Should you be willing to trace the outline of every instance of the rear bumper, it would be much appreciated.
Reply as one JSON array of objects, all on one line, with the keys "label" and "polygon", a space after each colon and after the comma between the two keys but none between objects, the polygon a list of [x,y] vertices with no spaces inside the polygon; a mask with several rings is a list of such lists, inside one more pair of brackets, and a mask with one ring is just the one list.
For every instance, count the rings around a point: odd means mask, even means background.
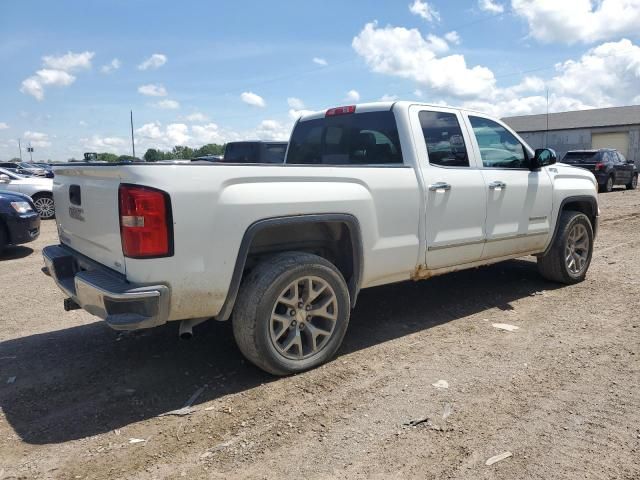
[{"label": "rear bumper", "polygon": [[43,251],[46,273],[52,277],[60,289],[76,303],[88,312],[103,319],[114,330],[134,330],[155,327],[167,322],[169,307],[169,288],[164,285],[138,285],[130,283],[121,275],[63,245],[45,247]]}]

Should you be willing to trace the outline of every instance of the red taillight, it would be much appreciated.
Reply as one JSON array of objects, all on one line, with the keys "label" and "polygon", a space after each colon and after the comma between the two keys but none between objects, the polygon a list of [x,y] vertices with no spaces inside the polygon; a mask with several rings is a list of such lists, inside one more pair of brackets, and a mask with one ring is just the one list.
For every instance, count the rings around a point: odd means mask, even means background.
[{"label": "red taillight", "polygon": [[355,113],[356,108],[355,104],[350,106],[345,106],[332,108],[328,110],[327,110],[325,115],[326,117],[342,115],[351,114]]},{"label": "red taillight", "polygon": [[596,163],[594,168],[595,168],[596,172],[597,171],[605,168],[604,163],[600,162],[599,162],[597,163]]},{"label": "red taillight", "polygon": [[131,185],[120,185],[119,190],[119,203],[121,238],[123,253],[128,258],[143,258],[172,256],[172,238],[171,209],[168,195],[162,191],[147,187]]}]

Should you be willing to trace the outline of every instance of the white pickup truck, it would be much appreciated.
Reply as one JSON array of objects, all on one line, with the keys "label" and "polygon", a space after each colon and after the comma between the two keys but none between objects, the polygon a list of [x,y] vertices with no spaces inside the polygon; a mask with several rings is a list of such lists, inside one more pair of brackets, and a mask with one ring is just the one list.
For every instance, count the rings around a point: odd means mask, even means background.
[{"label": "white pickup truck", "polygon": [[135,330],[181,320],[180,333],[189,337],[192,326],[207,319],[232,320],[236,341],[243,354],[258,367],[277,375],[303,371],[330,360],[340,346],[360,289],[396,282],[415,280],[528,255],[536,255],[541,275],[550,280],[569,284],[583,280],[590,264],[599,211],[595,178],[586,170],[556,163],[555,152],[545,149],[534,151],[506,125],[481,113],[412,102],[385,102],[333,108],[301,117],[293,129],[284,164],[184,164],[72,165],[56,168],[54,195],[60,244],[44,248],[45,270],[66,294],[66,309],[83,308],[119,330]]}]

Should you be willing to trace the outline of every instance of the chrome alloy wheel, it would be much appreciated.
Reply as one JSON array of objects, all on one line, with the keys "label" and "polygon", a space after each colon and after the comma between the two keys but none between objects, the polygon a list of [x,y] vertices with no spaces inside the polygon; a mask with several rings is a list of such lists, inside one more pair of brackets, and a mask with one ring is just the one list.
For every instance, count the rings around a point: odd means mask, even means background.
[{"label": "chrome alloy wheel", "polygon": [[39,214],[40,214],[41,218],[46,219],[52,218],[55,214],[54,200],[49,197],[41,197],[34,200],[34,205]]},{"label": "chrome alloy wheel", "polygon": [[284,289],[276,301],[271,314],[270,325],[270,335],[273,345],[280,355],[288,359],[299,360],[311,357],[319,353],[328,343],[335,329],[338,318],[338,303],[336,295],[330,284],[318,276],[306,276],[295,280]]},{"label": "chrome alloy wheel", "polygon": [[568,235],[565,250],[565,261],[568,271],[573,275],[578,275],[582,273],[587,264],[589,255],[590,243],[589,235],[585,226],[577,222],[571,229]]}]

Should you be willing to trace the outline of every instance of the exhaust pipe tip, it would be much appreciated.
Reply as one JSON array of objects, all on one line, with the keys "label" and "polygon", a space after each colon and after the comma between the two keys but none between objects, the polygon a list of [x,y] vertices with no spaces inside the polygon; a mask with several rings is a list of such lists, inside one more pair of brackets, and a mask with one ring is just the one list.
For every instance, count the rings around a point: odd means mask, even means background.
[{"label": "exhaust pipe tip", "polygon": [[199,318],[195,319],[191,319],[180,321],[179,332],[179,338],[183,340],[190,340],[193,336],[193,327],[209,319],[207,318]]}]

